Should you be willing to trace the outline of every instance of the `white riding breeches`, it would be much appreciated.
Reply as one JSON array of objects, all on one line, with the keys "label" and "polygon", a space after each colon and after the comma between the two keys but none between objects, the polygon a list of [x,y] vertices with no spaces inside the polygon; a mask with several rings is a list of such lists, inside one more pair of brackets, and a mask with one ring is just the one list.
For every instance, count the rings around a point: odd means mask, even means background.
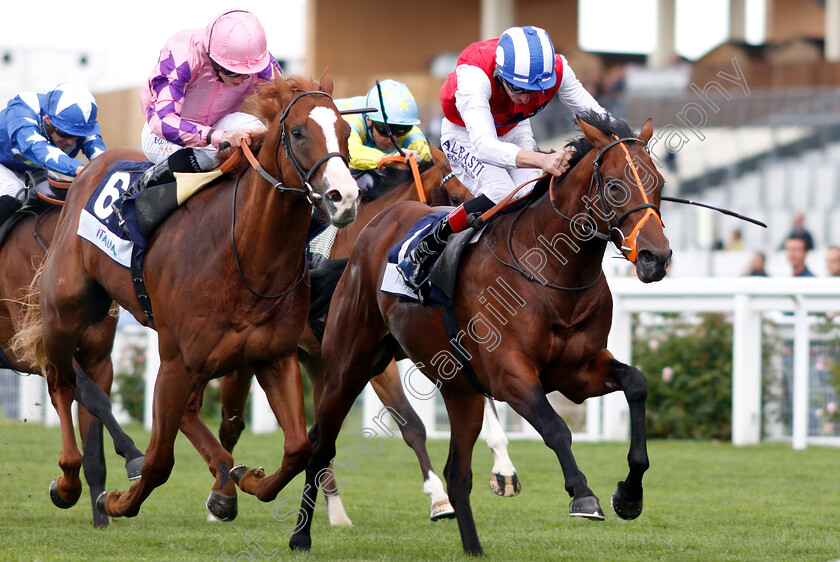
[{"label": "white riding breeches", "polygon": [[[521,168],[507,169],[482,162],[475,156],[467,128],[452,124],[448,119],[443,119],[441,131],[441,146],[449,161],[452,170],[460,181],[475,196],[485,195],[494,203],[500,202],[519,185],[542,175],[542,170]],[[525,150],[534,151],[536,146],[530,126],[518,126],[499,138],[500,141],[514,144]],[[522,197],[532,190],[533,184],[523,187],[517,194],[516,198]]]},{"label": "white riding breeches", "polygon": [[[157,136],[146,123],[141,134],[141,141],[142,149],[148,159],[155,164],[161,163],[175,152],[185,147],[168,141]],[[236,112],[223,117],[213,124],[213,128],[228,131],[238,129],[257,129],[266,127],[256,116],[240,112]],[[194,147],[194,154],[201,169],[207,171],[215,168],[222,163],[218,159],[218,151],[215,147],[210,145],[203,147]]]}]

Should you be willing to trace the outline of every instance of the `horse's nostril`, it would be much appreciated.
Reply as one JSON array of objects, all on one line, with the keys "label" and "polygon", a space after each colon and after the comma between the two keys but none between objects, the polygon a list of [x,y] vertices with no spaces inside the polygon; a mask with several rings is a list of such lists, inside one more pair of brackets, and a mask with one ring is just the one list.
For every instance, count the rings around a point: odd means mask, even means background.
[{"label": "horse's nostril", "polygon": [[340,203],[343,198],[342,194],[338,190],[332,189],[334,190],[329,190],[326,194],[326,196],[331,202],[336,203]]}]

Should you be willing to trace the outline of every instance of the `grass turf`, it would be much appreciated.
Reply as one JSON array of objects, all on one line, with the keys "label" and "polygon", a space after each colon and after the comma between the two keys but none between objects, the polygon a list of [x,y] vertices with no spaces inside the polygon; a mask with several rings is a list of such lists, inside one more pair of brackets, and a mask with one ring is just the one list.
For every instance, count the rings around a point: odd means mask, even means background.
[{"label": "grass turf", "polygon": [[[626,477],[627,444],[574,444],[573,451],[593,490],[599,497],[608,519],[600,523],[570,518],[559,465],[554,454],[539,442],[511,442],[510,452],[524,486],[520,497],[503,499],[490,493],[487,483],[492,462],[483,442],[475,447],[472,504],[479,535],[489,560],[830,560],[840,558],[840,450],[814,447],[798,452],[781,443],[741,448],[715,442],[653,441],[649,443],[651,466],[645,477],[645,509],[638,521],[619,521],[608,504],[617,481]],[[60,472],[56,463],[61,441],[58,428],[9,421],[0,423],[0,560],[198,560],[288,558],[307,560],[419,560],[463,559],[456,521],[430,522],[415,455],[398,439],[387,439],[377,453],[363,456],[354,445],[354,432],[343,433],[338,443],[338,460],[349,461],[345,447],[349,445],[358,463],[357,473],[338,468],[344,504],[355,527],[330,528],[324,510],[316,511],[311,554],[292,554],[286,545],[294,519],[277,521],[299,504],[300,476],[271,504],[239,493],[239,516],[233,523],[206,523],[204,503],[213,480],[199,456],[182,435],[176,441],[176,463],[169,481],[146,500],[137,518],[112,520],[109,529],[93,530],[87,488],[75,508],[60,511],[49,502],[47,486]],[[282,434],[256,435],[245,432],[236,450],[235,461],[276,470],[282,454]],[[107,436],[108,489],[127,489],[128,480]],[[448,441],[430,441],[428,450],[440,475],[444,466]],[[138,424],[127,428],[142,450],[150,437]],[[248,537],[256,538],[262,553],[248,543]]]}]

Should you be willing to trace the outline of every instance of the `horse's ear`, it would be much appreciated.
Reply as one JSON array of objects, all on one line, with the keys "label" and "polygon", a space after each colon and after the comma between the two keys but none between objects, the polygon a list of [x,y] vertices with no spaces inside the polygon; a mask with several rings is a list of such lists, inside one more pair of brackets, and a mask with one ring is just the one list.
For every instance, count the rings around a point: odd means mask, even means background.
[{"label": "horse's ear", "polygon": [[328,94],[332,95],[333,90],[334,86],[334,81],[327,67],[321,76],[319,80],[319,84],[320,90]]},{"label": "horse's ear", "polygon": [[610,141],[606,134],[595,127],[589,124],[582,119],[578,118],[577,120],[577,124],[587,139],[593,146],[598,147],[606,146]]},{"label": "horse's ear", "polygon": [[648,118],[643,125],[640,133],[637,138],[646,144],[648,143],[651,138],[653,133],[653,129],[652,118]]}]

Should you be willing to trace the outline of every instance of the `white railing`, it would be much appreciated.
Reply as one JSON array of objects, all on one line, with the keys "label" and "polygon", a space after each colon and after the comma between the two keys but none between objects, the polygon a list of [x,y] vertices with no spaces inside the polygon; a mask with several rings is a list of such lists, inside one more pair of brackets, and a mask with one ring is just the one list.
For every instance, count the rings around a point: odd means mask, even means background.
[{"label": "white railing", "polygon": [[[646,285],[633,278],[611,278],[610,283],[614,300],[612,329],[607,346],[616,358],[626,363],[632,363],[632,333],[631,314],[639,312],[728,312],[733,314],[733,351],[732,440],[735,445],[757,444],[761,439],[762,403],[762,314],[774,312],[787,314],[793,327],[793,407],[792,444],[794,449],[804,449],[808,443],[832,443],[838,439],[808,436],[809,353],[811,340],[809,325],[814,323],[814,313],[840,312],[840,280],[829,278],[796,279],[743,277],[739,278],[670,278],[658,283]],[[618,392],[586,401],[584,428],[573,435],[579,441],[627,440],[629,435],[629,414],[623,394]],[[426,426],[429,437],[448,437],[448,428],[435,420],[440,417],[441,401],[434,388],[419,372],[407,376],[406,362],[401,362],[404,381],[409,376],[414,391],[406,393]],[[49,424],[57,421],[46,394],[43,377],[21,378],[19,410],[21,417],[46,419]],[[146,383],[145,426],[151,428],[151,407],[155,378],[159,364],[156,332],[130,326],[126,333],[119,335],[115,347],[115,359],[124,337],[146,337]],[[277,426],[263,393],[257,390],[252,397],[253,430],[259,432],[273,431]],[[363,422],[373,428],[382,425],[382,407],[369,385],[364,392]],[[539,439],[539,434],[523,421],[520,428],[507,434],[512,439]],[[517,416],[505,404],[497,403],[503,423]]]},{"label": "white railing", "polygon": [[[791,320],[794,327],[793,417],[792,440],[793,449],[804,449],[809,441],[816,443],[832,443],[838,439],[808,437],[808,412],[810,325],[814,320],[813,313],[840,311],[840,279],[745,278],[670,278],[658,283],[646,285],[633,278],[614,278],[609,281],[614,300],[612,328],[607,346],[618,360],[632,364],[632,333],[631,314],[638,312],[728,312],[733,314],[733,351],[732,442],[736,445],[758,444],[761,438],[762,404],[762,337],[761,314],[771,312],[792,314]],[[573,435],[579,441],[629,440],[629,413],[623,393],[618,392],[599,398],[587,400],[585,429]],[[433,390],[430,384],[417,390],[414,398],[409,398],[426,426],[429,437],[448,437],[448,430],[434,419],[440,396],[417,400]],[[365,391],[364,420],[375,419],[382,407],[369,385]],[[535,430],[525,422],[522,429],[508,434],[510,438],[540,439]],[[496,403],[502,418],[516,415],[503,404]],[[421,376],[413,376],[411,384],[416,387]]]}]

